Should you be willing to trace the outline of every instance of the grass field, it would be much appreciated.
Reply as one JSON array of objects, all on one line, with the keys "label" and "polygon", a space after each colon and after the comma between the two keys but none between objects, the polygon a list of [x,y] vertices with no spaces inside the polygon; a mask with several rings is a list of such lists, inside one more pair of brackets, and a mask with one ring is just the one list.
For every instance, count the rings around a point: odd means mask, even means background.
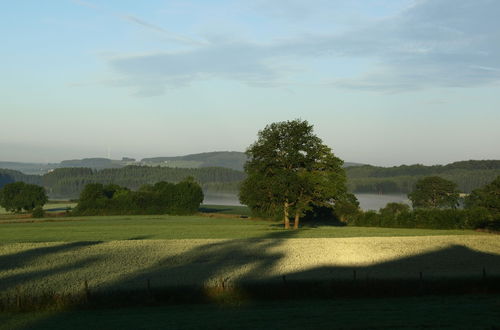
[{"label": "grass field", "polygon": [[349,227],[327,226],[309,226],[305,223],[305,227],[297,231],[282,231],[282,223],[260,220],[253,220],[246,218],[233,217],[226,214],[246,214],[247,210],[243,207],[204,206],[203,210],[216,213],[207,213],[195,216],[170,216],[166,215],[146,216],[71,217],[45,218],[41,219],[0,217],[0,242],[4,243],[25,242],[59,242],[158,239],[233,239],[260,238],[277,233],[282,238],[328,238],[353,237],[427,236],[446,235],[470,235],[487,236],[489,235],[469,230],[445,230]]},{"label": "grass field", "polygon": [[[353,270],[359,279],[417,279],[420,273],[427,279],[452,278],[480,278],[486,272],[488,276],[500,276],[500,239],[497,235],[460,230],[401,229],[323,226],[307,226],[299,230],[284,231],[280,223],[244,218],[249,213],[245,207],[203,206],[204,214],[193,216],[140,216],[64,217],[29,219],[3,216],[0,220],[0,299],[15,304],[16,296],[82,295],[86,281],[93,294],[145,289],[147,285],[153,290],[190,286],[220,287],[221,283],[229,287],[244,283],[282,283],[285,275],[287,281],[352,279]],[[179,306],[90,311],[25,313],[19,314],[0,313],[0,321],[12,328],[28,326],[32,322],[39,328],[55,328],[59,326],[113,328],[140,328],[139,321],[154,317],[153,328],[178,322],[189,329],[210,323],[219,328],[228,328],[225,316],[232,322],[241,322],[241,328],[271,324],[273,328],[285,327],[297,328],[311,316],[316,328],[327,327],[337,318],[323,318],[319,315],[346,312],[344,322],[351,321],[353,327],[365,327],[370,324],[359,321],[353,315],[359,302],[377,325],[399,327],[407,316],[397,309],[401,304],[410,309],[418,305],[419,311],[409,325],[418,327],[427,325],[426,312],[416,301],[409,298],[398,303],[395,299],[388,305],[378,303],[372,307],[368,302],[328,301],[269,303],[262,305],[242,305],[238,307],[194,306]],[[450,304],[459,311],[464,302],[456,299],[447,304],[437,298],[429,305],[440,309]],[[298,313],[298,324],[282,318],[271,320],[273,313]],[[490,298],[498,307],[498,295],[477,299],[479,305]],[[388,310],[397,314],[388,322],[381,320]],[[443,325],[456,324],[450,313]],[[430,320],[432,326],[441,325],[440,320]],[[463,317],[464,322],[472,322],[472,318]],[[487,308],[480,311],[491,316]],[[184,316],[192,312],[199,317]],[[484,318],[481,324],[490,325]],[[491,300],[483,306],[491,306]]]},{"label": "grass field", "polygon": [[22,222],[25,220],[2,221],[0,225],[0,293],[11,295],[20,290],[34,295],[48,292],[79,293],[86,279],[94,290],[119,290],[144,287],[147,278],[158,288],[183,285],[216,285],[224,278],[234,283],[259,280],[273,281],[286,274],[289,279],[312,279],[349,278],[355,268],[361,277],[380,278],[413,278],[423,271],[427,277],[452,276],[478,276],[485,266],[490,274],[500,274],[500,241],[496,235],[456,230],[426,230],[320,226],[285,232],[280,225],[274,222],[208,214],[204,216],[124,216],[45,218],[38,222]]},{"label": "grass field", "polygon": [[500,298],[496,296],[456,296],[394,298],[384,299],[350,299],[318,300],[253,303],[236,306],[190,305],[116,309],[71,311],[67,312],[17,313],[0,313],[0,329],[66,329],[81,330],[94,329],[269,329],[325,329],[340,328],[344,329],[389,328],[419,329],[426,328],[455,329],[493,329],[500,324]]}]

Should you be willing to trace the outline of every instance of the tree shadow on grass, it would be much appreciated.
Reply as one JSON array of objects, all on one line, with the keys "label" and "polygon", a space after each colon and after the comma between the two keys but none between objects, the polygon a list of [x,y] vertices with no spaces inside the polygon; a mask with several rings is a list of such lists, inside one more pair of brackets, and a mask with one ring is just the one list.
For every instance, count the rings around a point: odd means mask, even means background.
[{"label": "tree shadow on grass", "polygon": [[[36,282],[41,283],[45,278],[49,278],[56,275],[88,267],[93,263],[99,260],[99,257],[91,257],[61,265],[50,267],[50,264],[46,264],[46,258],[52,259],[60,253],[76,252],[80,249],[103,243],[99,241],[89,242],[81,241],[36,248],[31,249],[19,252],[0,256],[0,268],[5,275],[0,278],[0,291],[8,291],[20,286]],[[32,264],[37,265],[38,270],[32,270]],[[23,294],[29,294],[28,291]]]},{"label": "tree shadow on grass", "polygon": [[[500,293],[500,254],[480,252],[461,245],[454,245],[432,251],[406,257],[365,265],[350,265],[318,266],[303,270],[279,272],[280,263],[288,256],[280,249],[285,240],[296,234],[296,231],[279,231],[257,239],[221,240],[199,245],[182,253],[160,259],[156,264],[119,279],[103,288],[104,298],[114,301],[109,307],[128,306],[147,306],[151,304],[169,304],[211,302],[226,304],[228,300],[222,301],[218,297],[239,292],[232,299],[239,302],[284,299],[303,301],[304,307],[309,299],[340,297],[383,297],[403,295],[465,293],[483,293],[485,282],[493,292]],[[57,320],[63,316],[56,315],[43,321],[37,325],[57,324]],[[198,325],[208,326],[213,320],[205,315]],[[143,295],[126,294],[132,288],[139,288]],[[185,312],[186,317],[192,316],[189,312]],[[386,248],[397,248],[396,244]],[[286,307],[280,312],[287,313]],[[255,324],[260,324],[257,316]],[[332,259],[330,263],[335,264],[336,260]],[[317,253],[325,253],[319,249]],[[484,278],[493,280],[488,282]],[[107,297],[106,292],[112,295]]]},{"label": "tree shadow on grass", "polygon": [[200,207],[198,210],[199,212],[204,213],[219,213],[231,211],[233,209],[228,208],[224,208],[208,207]]},{"label": "tree shadow on grass", "polygon": [[131,287],[145,287],[146,283],[158,287],[215,286],[224,285],[241,281],[257,280],[267,271],[273,268],[285,255],[272,249],[280,246],[285,240],[296,235],[295,231],[280,231],[271,233],[260,238],[248,239],[221,240],[197,246],[181,254],[166,257],[158,261],[155,265],[130,276],[123,277],[119,282],[110,284],[107,290],[125,290]]},{"label": "tree shadow on grass", "polygon": [[145,240],[150,239],[154,237],[153,235],[143,235],[139,236],[135,236],[127,239],[128,240]]},{"label": "tree shadow on grass", "polygon": [[460,245],[453,245],[448,247],[438,250],[369,265],[339,266],[323,266],[289,274],[289,280],[339,280],[351,279],[355,276],[357,280],[394,279],[428,279],[465,278],[470,278],[481,279],[486,276],[500,277],[500,255],[496,254],[476,251],[467,247]]},{"label": "tree shadow on grass", "polygon": [[80,241],[74,242],[66,243],[44,247],[39,247],[15,253],[3,255],[0,255],[0,268],[4,271],[9,270],[13,270],[28,264],[37,258],[41,258],[48,255],[69,251],[102,243],[103,242],[97,241]]},{"label": "tree shadow on grass", "polygon": [[[353,279],[393,281],[409,281],[413,283],[421,280],[466,279],[482,280],[484,276],[500,278],[500,255],[476,251],[465,246],[457,245],[387,261],[371,262],[367,265],[357,264],[351,259],[351,265],[342,265],[342,260],[326,259],[328,263],[336,266],[321,266],[298,270],[283,264],[284,259],[292,261],[303,257],[299,248],[289,252],[281,247],[288,239],[294,238],[298,231],[280,231],[255,239],[222,240],[197,246],[185,252],[175,255],[170,255],[162,259],[153,266],[122,278],[118,281],[109,285],[105,290],[116,291],[138,288],[153,290],[165,288],[214,287],[222,288],[241,287],[264,284],[264,291],[255,295],[267,295],[275,289],[293,282],[310,283],[314,282],[349,281]],[[388,245],[386,249],[398,249],[400,242],[393,245]],[[317,254],[325,254],[319,244]],[[252,296],[252,292],[247,292],[246,296]],[[295,243],[300,244],[301,240],[297,239]]]}]

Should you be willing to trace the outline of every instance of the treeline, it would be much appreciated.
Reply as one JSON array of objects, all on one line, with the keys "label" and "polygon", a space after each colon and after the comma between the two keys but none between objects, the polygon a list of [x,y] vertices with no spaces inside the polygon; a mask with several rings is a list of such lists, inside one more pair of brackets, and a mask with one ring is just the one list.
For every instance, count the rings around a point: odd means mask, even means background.
[{"label": "treeline", "polygon": [[25,183],[31,184],[35,184],[40,185],[41,183],[41,177],[38,175],[29,175],[15,170],[5,169],[0,169],[0,188],[7,184],[16,182],[21,181]]},{"label": "treeline", "polygon": [[102,215],[145,214],[192,214],[197,212],[199,207],[203,200],[203,193],[201,187],[191,177],[175,184],[162,181],[151,185],[144,185],[137,191],[131,191],[130,189],[113,184],[105,185],[98,183],[87,184],[80,195],[79,200],[77,205],[71,214],[74,215]]},{"label": "treeline", "polygon": [[128,166],[121,168],[97,170],[93,170],[89,168],[60,168],[41,176],[33,175],[27,175],[17,171],[5,170],[0,170],[0,187],[8,183],[20,181],[39,185],[45,187],[50,198],[77,198],[87,184],[94,183],[100,183],[105,185],[114,184],[134,190],[138,189],[145,184],[153,184],[157,182],[163,181],[175,183],[181,181],[187,177],[193,177],[201,186],[204,191],[209,192],[236,192],[238,188],[238,184],[244,177],[244,173],[230,169],[217,167],[195,168],[197,169],[139,166]]},{"label": "treeline", "polygon": [[[245,174],[239,171],[220,167],[180,168],[141,166],[127,166],[122,168],[95,170],[88,168],[60,168],[41,176],[24,174],[19,171],[0,169],[0,188],[5,184],[18,181],[43,186],[51,198],[77,198],[87,183],[115,184],[132,189],[137,189],[144,184],[152,184],[159,181],[178,182],[191,175],[200,184],[206,193],[230,193],[237,194],[240,182],[244,179]],[[500,160],[490,160],[476,161],[472,160],[452,163],[444,166],[405,165],[389,168],[366,165],[346,168],[348,190],[355,193],[398,194],[406,194],[412,192],[417,181],[426,176],[439,176],[457,184],[460,191],[467,193],[492,181],[496,176],[500,175]]]},{"label": "treeline", "polygon": [[357,226],[376,227],[403,228],[442,229],[478,229],[483,228],[495,230],[500,230],[500,221],[484,208],[458,209],[419,209],[394,212],[390,204],[378,212],[374,211],[363,212],[356,216],[350,218],[349,225]]},{"label": "treeline", "polygon": [[428,177],[421,180],[417,183],[417,189],[409,196],[412,201],[413,210],[407,204],[395,203],[389,203],[378,212],[372,211],[365,212],[359,211],[349,213],[348,224],[358,226],[390,227],[401,228],[455,229],[484,229],[500,231],[500,175],[496,179],[480,188],[474,189],[464,200],[464,209],[456,209],[458,203],[452,200],[454,198],[458,199],[458,194],[452,195],[456,187],[452,182],[448,182],[452,187],[447,192],[442,185],[447,181],[438,177]]},{"label": "treeline", "polygon": [[457,162],[446,165],[436,165],[432,166],[416,165],[405,165],[393,167],[379,167],[367,165],[346,168],[349,190],[356,193],[372,193],[385,194],[396,193],[407,194],[414,190],[415,184],[419,179],[428,176],[439,176],[456,183],[461,191],[467,193],[490,182],[500,174],[500,160],[471,160]]}]

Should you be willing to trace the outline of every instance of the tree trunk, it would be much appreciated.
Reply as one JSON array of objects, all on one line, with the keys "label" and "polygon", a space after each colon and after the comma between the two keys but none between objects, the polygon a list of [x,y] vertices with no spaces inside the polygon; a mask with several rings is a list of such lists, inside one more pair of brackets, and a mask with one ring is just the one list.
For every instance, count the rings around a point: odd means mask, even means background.
[{"label": "tree trunk", "polygon": [[288,210],[289,205],[288,200],[284,202],[284,225],[285,229],[289,229],[290,227],[289,215]]},{"label": "tree trunk", "polygon": [[298,210],[295,214],[294,221],[294,229],[298,229],[299,227],[300,212],[299,214]]}]

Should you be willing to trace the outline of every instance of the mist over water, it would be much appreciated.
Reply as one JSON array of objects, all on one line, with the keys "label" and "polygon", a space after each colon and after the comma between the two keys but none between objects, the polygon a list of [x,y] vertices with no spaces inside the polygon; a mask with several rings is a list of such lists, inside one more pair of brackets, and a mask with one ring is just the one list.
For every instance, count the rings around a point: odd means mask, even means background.
[{"label": "mist over water", "polygon": [[385,207],[387,203],[393,203],[391,202],[400,203],[404,203],[410,205],[411,204],[407,196],[402,194],[398,195],[392,195],[370,194],[355,194],[360,204],[361,209],[365,211],[372,210],[378,210],[381,208]]},{"label": "mist over water", "polygon": [[204,201],[203,199],[203,204],[218,205],[238,206],[242,205],[239,201],[238,195],[234,194],[216,194],[210,193],[212,194],[205,194]]},{"label": "mist over water", "polygon": [[[404,203],[410,205],[410,203],[406,195],[401,194],[399,195],[391,195],[369,194],[355,194],[360,204],[361,209],[365,211],[370,210],[378,210],[381,208],[385,207],[387,203],[395,202],[398,203]],[[204,199],[203,204],[221,205],[236,206],[241,205],[236,194],[206,194]]]}]

